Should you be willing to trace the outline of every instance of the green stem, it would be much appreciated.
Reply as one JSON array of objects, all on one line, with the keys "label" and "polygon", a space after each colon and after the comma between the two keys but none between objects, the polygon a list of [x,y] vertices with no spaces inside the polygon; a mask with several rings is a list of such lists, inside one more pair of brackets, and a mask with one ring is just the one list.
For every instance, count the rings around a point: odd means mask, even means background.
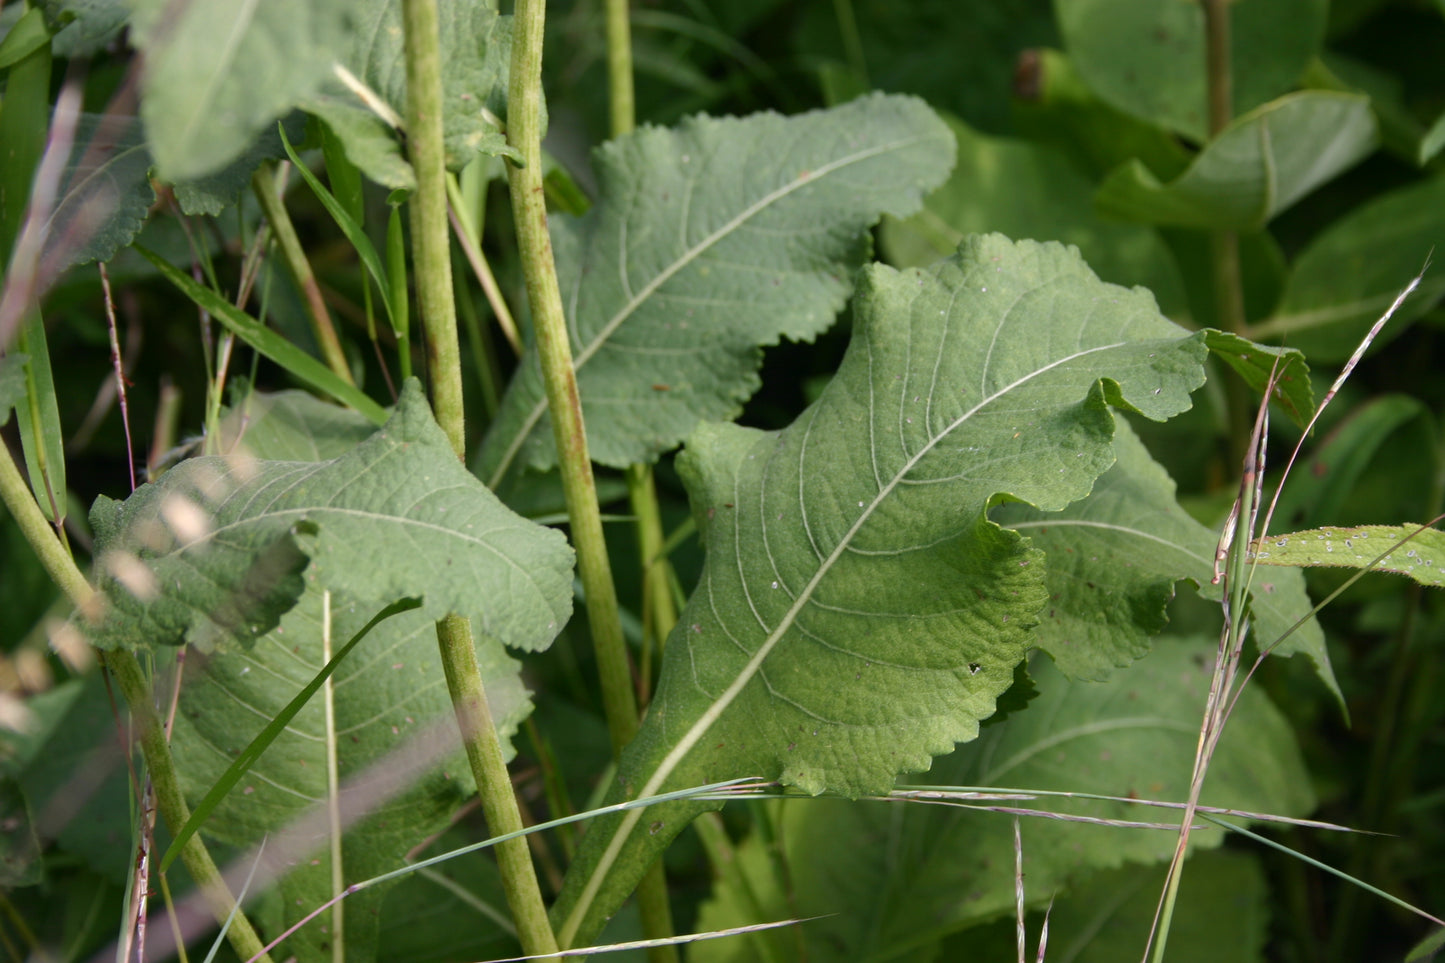
[{"label": "green stem", "polygon": [[629,15],[629,0],[606,0],[606,21],[611,128],[613,138],[629,133],[635,125],[635,107]]},{"label": "green stem", "polygon": [[[412,205],[413,258],[419,310],[427,337],[428,365],[436,417],[459,459],[465,459],[465,429],[459,348],[449,246],[445,163],[442,132],[442,96],[437,0],[402,0],[408,89],[407,114],[408,143],[417,183]],[[495,836],[520,831],[523,825],[478,667],[470,622],[454,613],[437,622],[439,650],[459,727],[490,830]],[[526,840],[519,837],[496,847],[503,884],[524,952],[533,955],[555,953],[557,949]]]},{"label": "green stem", "polygon": [[[436,623],[442,660],[463,740],[491,835],[500,836],[520,832],[524,828],[478,668],[469,620],[452,614]],[[526,954],[556,953],[557,947],[525,836],[518,836],[496,846],[498,864],[518,936]]]},{"label": "green stem", "polygon": [[414,272],[419,309],[426,336],[429,374],[436,417],[460,459],[465,453],[465,431],[460,358],[449,248],[438,14],[436,0],[403,0],[408,97],[406,119],[408,147],[418,186],[410,201]]},{"label": "green stem", "polygon": [[545,0],[518,0],[514,16],[514,34],[509,93],[508,140],[524,159],[525,166],[510,170],[510,189],[516,230],[572,532],[601,681],[604,706],[614,753],[618,754],[638,730],[638,716],[603,531],[561,297],[547,228],[539,122],[541,66]]},{"label": "green stem", "polygon": [[252,187],[281,250],[285,262],[302,295],[314,336],[328,366],[349,385],[355,385],[319,286],[277,187],[272,168],[269,164],[262,164],[253,174]]},{"label": "green stem", "polygon": [[[157,807],[173,832],[184,826],[190,817],[161,720],[155,710],[143,670],[133,654],[125,649],[103,653],[103,660],[117,682],[128,705],[139,734],[141,747],[155,789]],[[81,613],[91,618],[98,611],[100,600],[50,527],[30,493],[6,446],[0,443],[0,497],[48,573]],[[226,921],[236,904],[218,869],[198,835],[193,835],[182,849],[182,859],[218,922]],[[244,913],[237,912],[226,934],[241,959],[270,961],[262,942]]]},{"label": "green stem", "polygon": [[[671,589],[671,575],[664,549],[664,536],[653,471],[649,465],[635,464],[628,468],[626,474],[631,508],[636,520],[636,531],[643,578],[643,602],[649,630],[644,639],[644,666],[649,664],[648,653],[655,649],[659,654],[678,617]],[[651,671],[643,671],[641,683],[642,701],[646,702],[650,685]]]}]

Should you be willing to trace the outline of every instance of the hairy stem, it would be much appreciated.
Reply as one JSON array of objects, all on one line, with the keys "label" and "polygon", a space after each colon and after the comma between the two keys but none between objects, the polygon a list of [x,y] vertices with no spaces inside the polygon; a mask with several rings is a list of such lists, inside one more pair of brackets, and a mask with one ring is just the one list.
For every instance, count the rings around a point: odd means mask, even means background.
[{"label": "hairy stem", "polygon": [[263,163],[253,174],[252,187],[281,250],[283,258],[302,295],[314,336],[328,367],[349,385],[355,385],[319,286],[278,189],[271,166]]},{"label": "hairy stem", "polygon": [[[443,142],[440,40],[436,0],[403,0],[407,87],[407,139],[418,186],[411,202],[413,257],[419,309],[427,338],[428,366],[436,417],[459,459],[465,455],[465,430],[459,348],[449,246],[445,163]],[[453,613],[436,623],[439,648],[452,703],[491,833],[499,835],[522,829],[522,822],[480,674],[469,620]],[[556,945],[525,839],[520,837],[497,846],[503,884],[522,946],[527,954],[555,953]]]},{"label": "hairy stem", "polygon": [[[157,807],[173,832],[183,827],[190,817],[161,720],[154,707],[148,682],[136,657],[126,649],[103,653],[104,662],[118,683],[138,731],[140,744],[155,789]],[[99,613],[100,599],[50,527],[30,493],[6,445],[0,444],[0,497],[48,573],[81,613],[90,618]],[[235,907],[235,901],[199,835],[193,835],[182,848],[181,857],[218,922],[224,922]],[[270,962],[262,942],[244,913],[237,912],[226,934],[240,958]]]},{"label": "hairy stem", "polygon": [[547,226],[540,141],[540,83],[545,0],[518,0],[514,17],[514,35],[509,92],[508,141],[524,157],[524,167],[510,169],[510,190],[517,235],[573,537],[601,679],[604,707],[614,753],[621,751],[637,731],[638,717],[618,611],[618,604],[605,543],[570,346]]}]

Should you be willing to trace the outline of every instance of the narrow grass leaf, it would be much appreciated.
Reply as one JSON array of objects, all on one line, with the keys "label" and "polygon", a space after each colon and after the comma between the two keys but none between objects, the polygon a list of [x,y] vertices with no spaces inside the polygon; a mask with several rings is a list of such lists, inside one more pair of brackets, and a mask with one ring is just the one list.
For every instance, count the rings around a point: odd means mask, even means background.
[{"label": "narrow grass leaf", "polygon": [[140,245],[134,245],[135,249],[154,265],[162,275],[197,305],[208,312],[245,343],[277,364],[304,383],[360,412],[378,426],[387,421],[387,412],[359,389],[346,383],[327,367],[210,289],[199,284],[160,256]]},{"label": "narrow grass leaf", "polygon": [[1262,565],[1367,569],[1404,575],[1423,585],[1445,588],[1445,531],[1414,525],[1363,525],[1328,527],[1268,536],[1251,542],[1249,559]]},{"label": "narrow grass leaf", "polygon": [[322,669],[261,731],[242,751],[192,811],[191,817],[179,831],[161,859],[158,871],[165,873],[186,842],[205,822],[217,805],[249,770],[252,765],[335,671],[340,662],[381,622],[394,615],[421,607],[420,599],[403,599],[382,609],[345,644]]},{"label": "narrow grass leaf", "polygon": [[27,356],[23,367],[26,391],[24,401],[17,407],[17,422],[31,487],[45,517],[52,522],[61,522],[65,518],[67,502],[65,451],[45,326],[39,307],[35,306],[24,322],[17,343],[18,350]]}]

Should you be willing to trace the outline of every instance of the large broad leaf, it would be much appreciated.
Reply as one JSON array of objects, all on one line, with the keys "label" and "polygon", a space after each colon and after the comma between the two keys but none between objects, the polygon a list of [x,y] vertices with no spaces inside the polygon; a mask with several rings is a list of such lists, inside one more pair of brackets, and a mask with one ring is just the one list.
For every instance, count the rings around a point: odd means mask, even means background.
[{"label": "large broad leaf", "polygon": [[964,235],[994,230],[1012,237],[1056,240],[1078,246],[1085,259],[1102,279],[1127,286],[1137,284],[1150,288],[1165,313],[1178,320],[1186,313],[1182,282],[1169,251],[1156,231],[1140,225],[1105,221],[1093,210],[1093,184],[1058,152],[1023,140],[984,136],[957,119],[944,115],[958,145],[958,160],[947,182],[927,198],[922,211],[906,220],[885,219],[880,231],[881,250],[896,266],[925,266],[953,252]]},{"label": "large broad leaf", "polygon": [[57,200],[46,222],[46,238],[42,256],[42,273],[52,278],[71,265],[93,260],[106,261],[136,238],[156,197],[148,178],[152,161],[135,117],[83,114],[76,130],[74,147],[62,178]]},{"label": "large broad leaf", "polygon": [[[834,109],[787,118],[767,113],[740,119],[690,118],[675,130],[647,128],[604,146],[596,155],[601,197],[586,218],[571,223],[555,218],[554,242],[592,458],[614,467],[652,460],[678,443],[700,420],[732,418],[757,385],[762,345],[812,338],[830,325],[850,290],[850,274],[868,252],[866,229],[885,212],[903,216],[917,209],[925,192],[941,183],[953,159],[952,135],[925,104],[912,98],[871,96]],[[526,353],[480,452],[479,475],[494,487],[516,464],[549,468],[556,458],[536,350]]]},{"label": "large broad leaf", "polygon": [[280,0],[237,3],[232,0],[194,0],[178,6],[166,0],[135,0],[131,39],[145,55],[140,113],[161,175],[171,180],[187,180],[211,174],[239,155],[258,134],[319,88],[350,39],[349,24],[353,4],[347,0],[320,0],[300,5]]},{"label": "large broad leaf", "polygon": [[[448,167],[458,170],[480,154],[517,156],[496,124],[482,112],[485,107],[494,118],[506,116],[505,97],[510,51],[510,17],[499,17],[494,0],[443,0],[438,4],[443,86],[443,128]],[[392,188],[413,189],[414,175],[394,134],[356,94],[334,80],[302,106],[325,120],[343,143],[349,159],[375,181]],[[355,6],[355,37],[343,61],[348,70],[371,90],[398,118],[406,115],[406,81],[401,0],[368,0]]]},{"label": "large broad leaf", "polygon": [[[1175,484],[1153,459],[1126,423],[1120,423],[1113,443],[1118,462],[1100,478],[1090,496],[1054,514],[1019,505],[1006,505],[993,514],[994,521],[1028,535],[1035,547],[1046,551],[1050,602],[1037,632],[1037,645],[1049,653],[1066,676],[1100,680],[1115,668],[1147,655],[1151,637],[1165,627],[1165,609],[1178,579],[1189,578],[1205,598],[1220,599],[1220,587],[1211,583],[1218,534],[1195,521],[1175,501]],[[1255,583],[1252,611],[1256,638],[1264,644],[1274,641],[1311,610],[1302,577],[1278,578],[1279,572]],[[1277,650],[1275,654],[1307,653],[1324,682],[1341,698],[1319,625],[1312,617]]]},{"label": "large broad leaf", "polygon": [[[439,656],[434,619],[414,610],[381,623],[348,655],[329,684],[330,698],[319,692],[286,727],[212,814],[202,832],[235,847],[254,845],[329,800],[367,815],[343,834],[319,821],[315,832],[287,838],[287,861],[296,866],[279,883],[279,933],[350,884],[402,867],[407,852],[443,828],[474,790],[461,745]],[[231,649],[204,662],[204,670],[183,689],[172,745],[184,790],[195,804],[264,726],[325,664],[322,592],[312,588],[272,631],[248,650]],[[373,958],[379,908],[387,888],[379,885],[347,899],[342,932],[328,912],[287,940],[282,954],[320,963],[332,959],[330,942],[343,938],[348,961]],[[477,655],[487,696],[508,757],[511,737],[531,707],[516,664],[496,641],[480,637]],[[331,648],[339,647],[376,613],[344,595],[330,598]],[[345,789],[346,782],[374,765],[392,768],[399,791],[381,796],[376,788]],[[327,773],[334,765],[341,789],[334,794]],[[418,756],[430,757],[429,766],[414,765]]]},{"label": "large broad leaf", "polygon": [[[946,934],[1014,912],[1015,878],[1012,818],[931,804],[798,800],[784,803],[777,831],[790,885],[781,888],[767,851],[754,839],[742,848],[743,873],[758,904],[747,920],[821,916],[800,927],[811,962],[907,960]],[[1214,640],[1165,638],[1155,653],[1103,684],[1067,681],[1041,660],[1032,665],[1041,694],[1028,709],[937,763],[925,779],[928,785],[1086,793],[1179,802],[1187,798],[1201,718],[1210,683]],[[1245,690],[1211,764],[1202,803],[1291,816],[1305,815],[1314,805],[1309,779],[1287,720],[1256,690]],[[1026,898],[1030,906],[1045,907],[1055,893],[1071,894],[1097,907],[1102,898],[1097,871],[1169,859],[1177,842],[1177,830],[1101,826],[1025,817],[1021,827]],[[1000,804],[1105,819],[1178,825],[1179,811],[1108,801],[1043,797]],[[720,887],[701,917],[704,928],[734,925],[748,906],[746,890],[736,884]],[[700,958],[709,962],[761,958],[740,943]],[[1217,847],[1224,831],[1212,827],[1192,833],[1192,846]]]},{"label": "large broad leaf", "polygon": [[[1306,352],[1316,362],[1344,361],[1414,275],[1424,266],[1428,253],[1439,240],[1439,212],[1445,204],[1445,177],[1437,176],[1372,199],[1321,232],[1297,258],[1288,276],[1283,296],[1274,314],[1253,329],[1252,334],[1262,339],[1279,339]],[[1433,307],[1445,293],[1445,274],[1430,270],[1375,343],[1381,346],[1405,330],[1408,324]]]},{"label": "large broad leaf", "polygon": [[[1199,3],[1148,0],[1055,0],[1054,5],[1066,49],[1083,79],[1104,99],[1122,110],[1200,142],[1208,138],[1204,16]],[[1232,114],[1241,114],[1293,88],[1322,45],[1327,16],[1327,0],[1240,0],[1230,4]]]},{"label": "large broad leaf", "polygon": [[1119,167],[1104,181],[1095,199],[1106,214],[1146,223],[1208,229],[1254,230],[1262,227],[1277,214],[1367,156],[1377,144],[1376,124],[1367,98],[1351,94],[1311,91],[1285,96],[1235,120],[1208,144],[1182,175],[1165,185],[1137,160]]},{"label": "large broad leaf", "polygon": [[[354,804],[370,815],[343,835],[339,863],[332,862],[337,838],[327,829],[291,843],[297,850],[286,855],[299,866],[280,883],[279,922],[288,927],[344,886],[399,867],[407,851],[443,827],[473,789],[456,735],[432,618],[411,611],[380,623],[340,664],[325,696],[317,694],[291,721],[212,814],[204,832],[237,847],[253,844],[334,795],[327,776],[333,764],[340,784],[374,764],[399,765],[397,753],[430,752],[433,761],[397,794],[381,800],[354,789],[334,794],[343,809]],[[333,652],[375,614],[375,608],[338,595],[329,600],[330,625],[323,620],[324,593],[313,585],[276,628],[245,652],[233,648],[213,655],[183,689],[173,744],[184,786],[193,802],[206,793],[242,748],[320,671],[327,658],[322,635],[329,630]],[[322,462],[343,457],[374,432],[367,419],[299,391],[244,397],[223,420],[220,441],[227,451],[243,444],[252,456],[274,462]],[[330,941],[343,940],[348,961],[372,958],[383,886],[349,897],[340,934],[329,912],[288,940],[283,952],[307,960],[330,960]],[[498,642],[483,636],[478,639],[478,657],[490,704],[505,741],[531,707],[517,670]]]},{"label": "large broad leaf", "polygon": [[[1015,675],[1047,597],[1043,555],[986,519],[991,505],[1013,499],[1055,511],[1084,496],[1113,460],[1113,403],[1159,421],[1189,407],[1189,393],[1204,381],[1205,336],[1188,333],[1161,317],[1149,293],[1100,283],[1070,248],[991,236],[968,238],[956,255],[927,272],[872,267],[861,276],[852,343],[835,379],[789,429],[775,433],[708,424],[694,434],[679,461],[708,554],[704,573],[668,645],[657,694],[642,730],[621,761],[618,784],[631,796],[746,774],[779,780],[809,792],[865,793],[887,790],[897,773],[925,769],[931,757],[973,737]],[[586,837],[558,905],[561,939],[587,939],[697,807],[682,805],[598,822]]]},{"label": "large broad leaf", "polygon": [[515,647],[545,648],[570,614],[572,553],[559,533],[535,525],[508,511],[460,465],[433,418],[417,383],[410,382],[392,419],[368,440],[340,457],[324,462],[260,461],[240,453],[190,460],[120,503],[101,498],[91,513],[110,611],[93,636],[98,646],[139,648],[192,642],[208,648],[228,640],[247,642],[272,629],[301,594],[303,569],[308,585],[346,593],[360,604],[384,605],[406,596],[424,596],[426,615],[434,619],[453,611],[472,617],[475,630]]}]

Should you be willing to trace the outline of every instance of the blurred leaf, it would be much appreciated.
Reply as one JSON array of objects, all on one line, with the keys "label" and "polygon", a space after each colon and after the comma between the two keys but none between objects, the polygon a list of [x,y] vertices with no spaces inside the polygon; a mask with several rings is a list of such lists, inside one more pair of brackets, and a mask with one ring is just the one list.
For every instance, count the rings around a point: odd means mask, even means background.
[{"label": "blurred leaf", "polygon": [[53,277],[72,265],[95,261],[107,261],[132,242],[144,224],[156,196],[148,178],[152,160],[146,148],[138,119],[131,116],[82,114],[76,128],[74,146],[62,177],[57,199],[45,224],[46,238],[42,256],[43,271]]},{"label": "blurred leaf", "polygon": [[[1125,421],[1118,421],[1114,441],[1116,464],[1098,480],[1089,496],[1058,512],[1045,513],[1022,505],[1005,505],[991,515],[995,522],[1028,535],[1033,546],[1046,552],[1049,602],[1035,640],[1069,678],[1097,680],[1149,653],[1151,640],[1167,623],[1165,608],[1179,579],[1191,579],[1202,598],[1220,600],[1220,587],[1211,583],[1218,533],[1196,522],[1175,501],[1175,484],[1152,458]],[[1301,577],[1285,582],[1276,579],[1254,588],[1251,612],[1256,638],[1272,642],[1312,608]],[[1319,624],[1311,617],[1274,654],[1307,654],[1325,685],[1342,700]]]},{"label": "blurred leaf", "polygon": [[[204,214],[215,216],[238,201],[251,188],[252,176],[258,166],[265,161],[283,158],[285,154],[276,123],[268,127],[234,160],[219,170],[204,177],[175,184],[175,194],[183,212],[188,215]],[[304,135],[306,115],[292,111],[279,123],[291,138],[298,139]]]},{"label": "blurred leaf", "polygon": [[167,0],[132,0],[133,16],[130,40],[146,55],[141,87],[141,115],[161,176],[173,181],[193,180],[214,173],[239,156],[255,138],[320,87],[349,40],[353,6],[349,0],[320,0],[300,6],[285,0],[259,0],[241,5],[228,0],[191,0],[178,8]]},{"label": "blurred leaf", "polygon": [[56,56],[64,58],[78,58],[94,56],[119,37],[130,16],[130,4],[125,0],[42,0],[42,7],[54,33],[52,48]]},{"label": "blurred leaf", "polygon": [[[1189,334],[1161,317],[1149,293],[1102,284],[1070,248],[993,236],[970,237],[955,256],[927,272],[871,267],[861,275],[850,350],[820,399],[784,431],[769,433],[728,425],[703,424],[678,460],[708,556],[703,576],[668,643],[653,708],[619,765],[618,782],[628,797],[750,774],[809,791],[853,796],[887,790],[899,772],[920,771],[956,743],[972,739],[1012,681],[1047,600],[1043,557],[1016,534],[990,524],[986,511],[996,503],[1019,500],[1054,512],[1083,497],[1113,460],[1114,405],[1160,421],[1182,411],[1205,376],[1203,334]],[[560,939],[589,938],[670,838],[707,804],[681,804],[598,822],[588,831],[557,906]],[[585,893],[585,879],[607,873]]]},{"label": "blurred leaf", "polygon": [[[949,933],[1014,912],[1013,826],[1011,817],[919,802],[867,803],[801,799],[783,801],[776,836],[790,878],[782,890],[764,844],[754,835],[740,847],[739,858],[752,892],[719,884],[699,921],[705,930],[760,919],[821,916],[800,928],[811,961],[906,960]],[[1103,683],[1067,682],[1046,659],[1030,664],[1041,693],[1028,710],[934,763],[925,784],[1073,792],[1176,801],[1186,799],[1215,647],[1214,640],[1165,638],[1152,654]],[[1315,805],[1308,777],[1288,723],[1256,688],[1245,689],[1210,767],[1202,803],[1300,817]],[[1072,892],[1081,908],[1109,907],[1095,871],[1168,860],[1177,842],[1176,832],[1024,818],[1021,825],[1027,904],[1042,909],[1057,891]],[[1178,825],[1179,812],[1107,801],[1042,797],[1001,804],[1108,819]],[[758,959],[746,942],[721,941],[693,948],[700,963]],[[1219,846],[1223,831],[1212,827],[1191,834],[1195,850]]]},{"label": "blurred leaf", "polygon": [[318,462],[341,457],[371,436],[377,427],[357,412],[330,404],[302,391],[290,390],[272,393],[250,392],[229,407],[221,420],[218,446],[221,451],[236,451],[242,444],[251,455],[279,461]]},{"label": "blurred leaf", "polygon": [[[1385,395],[1371,399],[1353,410],[1316,445],[1313,451],[1296,465],[1280,494],[1273,527],[1278,528],[1304,525],[1347,522],[1346,513],[1347,500],[1358,484],[1380,461],[1380,449],[1398,429],[1416,419],[1429,420],[1429,411],[1418,399],[1403,395]],[[1381,516],[1376,510],[1371,520],[1380,521]]]},{"label": "blurred leaf", "polygon": [[13,352],[0,358],[0,428],[7,423],[12,409],[24,400],[26,391],[25,378],[25,366],[28,359],[26,355]]},{"label": "blurred leaf", "polygon": [[1428,527],[1421,530],[1419,525],[1362,525],[1343,527],[1330,527],[1268,536],[1251,543],[1250,559],[1262,565],[1364,569],[1378,556],[1389,551],[1371,570],[1405,575],[1425,586],[1445,587],[1445,532]]},{"label": "blurred leaf", "polygon": [[[850,272],[864,261],[870,243],[866,231],[884,212],[905,215],[917,209],[925,192],[941,182],[953,157],[952,135],[927,106],[916,99],[876,95],[832,109],[786,118],[771,113],[742,118],[691,117],[676,129],[644,128],[600,148],[595,157],[601,187],[597,203],[582,220],[555,219],[553,236],[592,459],[614,467],[656,460],[704,419],[732,417],[757,386],[761,347],[784,338],[810,340],[831,324],[850,290]],[[495,487],[514,465],[548,469],[557,459],[535,347],[528,347],[481,448],[477,473]]]},{"label": "blurred leaf", "polygon": [[[1003,133],[1009,129],[1008,99],[1017,55],[1025,48],[1057,44],[1057,34],[1047,0],[997,0],[987,3],[960,3],[955,0],[916,0],[903,4],[880,0],[850,0],[867,75],[866,87],[891,92],[916,94],[939,108],[953,112],[980,129]],[[811,62],[826,60],[854,65],[840,27],[837,3],[810,4],[797,29],[795,44],[802,57]]]},{"label": "blurred leaf", "polygon": [[[1366,98],[1351,94],[1313,91],[1289,95],[1236,119],[1205,147],[1180,177],[1164,185],[1137,159],[1113,171],[1100,187],[1095,201],[1106,214],[1147,223],[1210,229],[1250,230],[1261,228],[1274,216],[1369,154],[1377,144],[1376,125]],[[1170,7],[1189,7],[1185,4],[1166,4]]]},{"label": "blurred leaf", "polygon": [[1024,141],[988,137],[945,115],[958,145],[958,160],[947,182],[925,200],[923,211],[903,221],[886,217],[879,233],[883,253],[897,266],[926,266],[952,253],[966,234],[994,231],[1016,238],[1055,240],[1077,246],[1088,264],[1103,280],[1127,286],[1138,284],[1151,288],[1164,313],[1176,318],[1185,308],[1182,283],[1168,249],[1153,230],[1143,226],[1104,221],[1095,212],[1092,201],[1093,185],[1057,152]]},{"label": "blurred leaf", "polygon": [[50,47],[50,34],[46,26],[44,17],[38,12],[32,15],[27,9],[11,28],[0,39],[0,69],[8,70],[28,57]]},{"label": "blurred leaf", "polygon": [[[1172,963],[1263,963],[1270,922],[1270,896],[1265,875],[1257,855],[1228,850],[1197,852],[1186,861],[1170,928],[1168,960]],[[1095,874],[1069,895],[1055,902],[1049,915],[1049,947],[1073,963],[1113,963],[1139,956],[1147,942],[1165,882],[1165,868],[1131,866]]]},{"label": "blurred leaf", "polygon": [[25,11],[0,43],[0,51],[8,47],[18,59],[8,68],[5,77],[4,99],[0,101],[0,178],[0,261],[8,273],[13,246],[19,234],[29,199],[32,180],[47,139],[50,118],[49,89],[52,60],[49,45],[38,39],[46,36],[41,11],[33,8]]},{"label": "blurred leaf", "polygon": [[[1122,110],[1201,143],[1208,139],[1204,17],[1200,5],[1192,2],[1159,2],[1155,0],[1055,0],[1054,6],[1065,48],[1082,78],[1099,96]],[[1234,115],[1242,114],[1292,89],[1322,45],[1328,6],[1327,0],[1239,0],[1228,5],[1231,39],[1231,85]]]},{"label": "blurred leaf", "polygon": [[1445,146],[1445,112],[1442,112],[1432,124],[1421,139],[1417,160],[1422,167],[1431,161]]},{"label": "blurred leaf", "polygon": [[[1285,339],[1317,363],[1343,361],[1427,261],[1430,251],[1440,241],[1439,212],[1445,205],[1445,175],[1435,177],[1374,197],[1317,234],[1292,265],[1281,302],[1273,315],[1250,330],[1251,336],[1263,340]],[[1445,293],[1445,273],[1430,270],[1374,343],[1377,348],[1402,333],[1408,324],[1430,310]]]},{"label": "blurred leaf", "polygon": [[426,617],[434,620],[454,611],[471,617],[477,632],[523,649],[544,649],[570,616],[572,554],[560,533],[528,523],[506,509],[459,464],[436,424],[418,385],[412,381],[390,421],[365,442],[334,460],[318,463],[256,460],[242,456],[191,459],[140,489],[123,504],[100,498],[91,514],[110,612],[91,636],[102,648],[142,648],[191,642],[206,650],[231,639],[247,645],[274,626],[301,594],[303,569],[306,585],[344,593],[361,605],[386,604],[406,596],[424,596]]}]

